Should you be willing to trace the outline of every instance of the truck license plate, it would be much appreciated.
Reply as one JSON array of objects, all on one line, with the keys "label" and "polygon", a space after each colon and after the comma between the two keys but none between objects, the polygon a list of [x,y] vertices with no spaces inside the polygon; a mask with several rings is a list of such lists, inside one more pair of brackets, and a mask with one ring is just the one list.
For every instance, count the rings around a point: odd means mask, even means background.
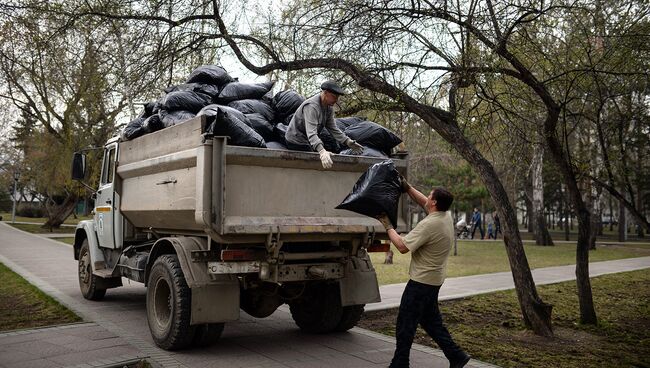
[{"label": "truck license plate", "polygon": [[248,261],[246,262],[208,262],[208,272],[212,274],[226,274],[249,273],[255,273],[259,272],[260,268],[260,261]]}]

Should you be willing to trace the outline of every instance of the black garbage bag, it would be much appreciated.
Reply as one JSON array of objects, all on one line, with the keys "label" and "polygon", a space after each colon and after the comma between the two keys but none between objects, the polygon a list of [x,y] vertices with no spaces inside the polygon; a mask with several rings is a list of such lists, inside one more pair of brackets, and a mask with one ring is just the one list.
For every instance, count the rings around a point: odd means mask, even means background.
[{"label": "black garbage bag", "polygon": [[157,102],[155,101],[151,101],[146,103],[145,103],[143,107],[143,110],[138,117],[143,118],[147,118],[151,116],[156,113],[158,112],[153,110],[157,109],[156,108]]},{"label": "black garbage bag", "polygon": [[318,134],[319,137],[323,143],[324,148],[328,151],[334,153],[338,153],[344,148],[335,139],[327,128],[323,128]]},{"label": "black garbage bag", "polygon": [[336,118],[335,121],[340,130],[344,132],[347,128],[351,126],[359,123],[366,120],[366,118],[362,117],[344,117],[342,118]]},{"label": "black garbage bag", "polygon": [[147,133],[147,132],[143,124],[146,118],[138,117],[127,124],[124,128],[121,133],[121,140],[126,141],[131,140],[139,137]]},{"label": "black garbage bag", "polygon": [[232,101],[248,99],[260,99],[273,88],[274,82],[248,83],[232,82],[223,86],[216,100],[218,104],[226,105]]},{"label": "black garbage bag", "polygon": [[290,115],[294,114],[298,108],[305,100],[305,98],[293,90],[285,90],[274,95],[271,105],[279,119],[283,119]]},{"label": "black garbage bag", "polygon": [[167,87],[164,92],[169,93],[179,91],[190,91],[194,92],[198,94],[203,98],[211,102],[214,99],[218,96],[220,90],[219,86],[211,84],[203,83],[187,83],[183,84]]},{"label": "black garbage bag", "polygon": [[399,175],[391,159],[372,165],[359,179],[348,196],[335,208],[348,210],[374,218],[382,214],[386,214],[392,223],[393,227],[397,227],[397,222],[398,204],[401,193],[401,187]]},{"label": "black garbage bag", "polygon": [[390,155],[392,148],[393,148],[403,141],[391,131],[373,122],[367,121],[362,121],[348,127],[345,131],[345,134],[350,138],[357,141],[361,145],[370,147],[384,152],[386,155]]},{"label": "black garbage bag", "polygon": [[144,127],[146,132],[149,133],[157,131],[165,128],[165,126],[162,121],[159,115],[155,114],[150,116],[144,120],[143,125]]},{"label": "black garbage bag", "polygon": [[169,93],[163,98],[162,105],[162,109],[169,111],[173,111],[182,110],[189,111],[195,114],[210,103],[210,98],[202,94],[199,94],[193,91],[174,91]]},{"label": "black garbage bag", "polygon": [[228,74],[224,68],[214,65],[203,65],[193,70],[190,74],[186,83],[201,83],[210,84],[218,86],[222,86],[227,83],[234,81],[234,79]]},{"label": "black garbage bag", "polygon": [[192,112],[183,110],[170,111],[164,110],[160,110],[159,113],[160,118],[164,127],[167,128],[177,124],[181,123],[190,119],[196,116],[196,114]]},{"label": "black garbage bag", "polygon": [[272,108],[266,103],[262,100],[252,99],[247,99],[243,100],[232,101],[227,105],[245,114],[255,114],[253,113],[261,114],[266,120],[270,122],[274,120],[274,112]]},{"label": "black garbage bag", "polygon": [[267,142],[275,139],[274,127],[262,114],[256,113],[250,114],[245,114],[251,127]]},{"label": "black garbage bag", "polygon": [[286,140],[285,136],[288,129],[288,125],[281,123],[274,125],[274,127],[275,141],[279,142],[286,146]]},{"label": "black garbage bag", "polygon": [[237,110],[221,105],[212,104],[207,106],[200,111],[198,115],[206,115],[208,126],[206,132],[218,136],[229,136],[228,143],[232,145],[266,148],[265,140],[248,125],[247,117]]},{"label": "black garbage bag", "polygon": [[283,144],[279,142],[272,141],[268,141],[267,140],[266,145],[268,149],[284,150],[288,150],[288,148]]},{"label": "black garbage bag", "polygon": [[[276,122],[279,123],[285,124],[285,125],[289,126],[294,115],[295,114],[290,114],[283,119],[279,120],[276,119]],[[277,114],[276,115],[277,117]]]},{"label": "black garbage bag", "polygon": [[389,157],[384,153],[378,150],[368,147],[364,147],[362,153],[358,154],[353,152],[353,150],[348,148],[340,152],[340,154],[347,155],[352,155],[368,157],[387,158]]}]

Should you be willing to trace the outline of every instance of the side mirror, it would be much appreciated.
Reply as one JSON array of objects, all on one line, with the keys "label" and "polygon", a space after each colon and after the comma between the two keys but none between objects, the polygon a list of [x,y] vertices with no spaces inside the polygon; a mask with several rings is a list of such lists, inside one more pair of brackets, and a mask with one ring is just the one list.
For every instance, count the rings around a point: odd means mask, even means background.
[{"label": "side mirror", "polygon": [[76,151],[73,155],[71,177],[74,180],[81,181],[85,179],[86,169],[86,155]]}]

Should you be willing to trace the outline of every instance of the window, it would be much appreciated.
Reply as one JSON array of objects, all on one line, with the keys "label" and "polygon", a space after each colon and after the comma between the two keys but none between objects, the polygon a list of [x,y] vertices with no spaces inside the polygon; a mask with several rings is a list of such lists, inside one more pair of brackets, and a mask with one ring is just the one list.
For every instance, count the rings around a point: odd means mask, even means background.
[{"label": "window", "polygon": [[114,168],[115,154],[115,148],[113,147],[105,151],[104,163],[102,171],[101,185],[113,183]]}]

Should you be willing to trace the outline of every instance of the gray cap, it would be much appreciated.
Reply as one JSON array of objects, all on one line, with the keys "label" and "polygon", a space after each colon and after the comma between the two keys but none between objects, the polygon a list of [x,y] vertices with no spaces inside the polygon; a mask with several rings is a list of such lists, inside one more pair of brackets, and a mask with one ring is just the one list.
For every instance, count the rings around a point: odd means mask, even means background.
[{"label": "gray cap", "polygon": [[337,95],[345,95],[346,93],[335,81],[331,80],[327,81],[326,81],[321,84],[321,88],[322,90],[326,90],[333,93]]}]

